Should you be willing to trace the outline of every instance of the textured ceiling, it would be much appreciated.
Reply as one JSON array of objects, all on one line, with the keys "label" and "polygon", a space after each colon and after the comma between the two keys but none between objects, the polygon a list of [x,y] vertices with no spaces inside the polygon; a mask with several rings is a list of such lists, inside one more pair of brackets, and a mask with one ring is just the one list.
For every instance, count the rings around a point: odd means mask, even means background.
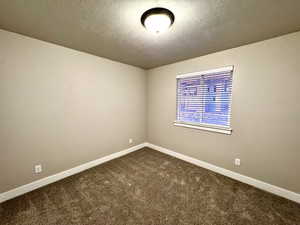
[{"label": "textured ceiling", "polygon": [[[89,53],[147,69],[202,55],[262,40],[300,30],[300,0],[0,0],[0,28]],[[160,6],[170,9],[175,15],[175,22],[168,32],[157,35],[147,32],[140,23],[140,17],[147,9]]]}]

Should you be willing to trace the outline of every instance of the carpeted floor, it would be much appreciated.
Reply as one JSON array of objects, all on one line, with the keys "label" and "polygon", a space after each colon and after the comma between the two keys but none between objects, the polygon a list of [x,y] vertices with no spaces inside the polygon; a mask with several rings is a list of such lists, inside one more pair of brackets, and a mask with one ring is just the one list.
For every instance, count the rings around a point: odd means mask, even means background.
[{"label": "carpeted floor", "polygon": [[0,209],[0,225],[6,225],[188,225],[300,225],[300,205],[233,180],[153,150],[145,148],[118,159],[106,163],[94,168],[1,204]]}]

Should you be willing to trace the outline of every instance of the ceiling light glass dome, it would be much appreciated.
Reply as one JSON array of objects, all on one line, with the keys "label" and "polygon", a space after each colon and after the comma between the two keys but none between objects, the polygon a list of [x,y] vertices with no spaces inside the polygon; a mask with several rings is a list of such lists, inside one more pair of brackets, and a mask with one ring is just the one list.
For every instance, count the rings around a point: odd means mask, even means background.
[{"label": "ceiling light glass dome", "polygon": [[173,13],[169,10],[165,8],[152,8],[143,13],[142,17],[141,18],[141,22],[146,29],[151,32],[154,33],[158,34],[163,32],[169,29],[172,24],[174,23],[175,17]]}]

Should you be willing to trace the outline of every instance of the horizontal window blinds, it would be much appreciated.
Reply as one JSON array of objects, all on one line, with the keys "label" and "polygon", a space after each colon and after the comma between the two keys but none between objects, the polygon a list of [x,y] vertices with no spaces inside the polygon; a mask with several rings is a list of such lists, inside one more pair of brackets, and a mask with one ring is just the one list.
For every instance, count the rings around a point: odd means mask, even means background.
[{"label": "horizontal window blinds", "polygon": [[230,120],[232,88],[232,77],[233,69],[222,70],[218,69],[217,71],[204,74],[200,72],[199,75],[194,73],[190,76],[179,76],[177,79],[177,122],[192,124],[204,125],[225,128],[230,128]]}]

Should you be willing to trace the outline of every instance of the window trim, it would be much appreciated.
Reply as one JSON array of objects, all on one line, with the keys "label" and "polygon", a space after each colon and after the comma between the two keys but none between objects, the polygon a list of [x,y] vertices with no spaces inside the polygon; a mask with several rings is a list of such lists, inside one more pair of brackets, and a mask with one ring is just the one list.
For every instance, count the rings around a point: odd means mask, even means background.
[{"label": "window trim", "polygon": [[234,70],[234,66],[232,65],[233,66],[228,66],[215,69],[208,70],[196,72],[184,74],[178,75],[177,74],[176,79],[178,79],[192,77],[203,75],[219,73],[226,72],[232,72]]},{"label": "window trim", "polygon": [[[183,121],[179,121],[175,120],[173,125],[177,126],[195,129],[210,131],[219,133],[228,134],[228,135],[232,134],[232,130],[231,126],[227,127],[228,126],[221,126],[209,124],[201,123],[188,123]],[[233,72],[234,68],[233,64],[232,66],[228,66],[220,68],[209,70],[184,74],[178,75],[176,76],[176,80],[184,78],[186,78],[204,75],[211,74],[221,73],[226,72]],[[178,104],[177,99],[177,93],[176,95],[176,119],[177,117]],[[176,94],[178,90],[178,89],[177,85],[176,88]],[[231,115],[231,107],[230,110],[229,114]],[[232,102],[232,98],[230,103],[231,104]]]},{"label": "window trim", "polygon": [[226,134],[230,135],[232,132],[232,128],[218,126],[214,126],[209,124],[198,123],[196,124],[188,123],[180,121],[174,121],[174,126],[176,126],[190,128],[201,130],[211,131],[214,132]]}]

